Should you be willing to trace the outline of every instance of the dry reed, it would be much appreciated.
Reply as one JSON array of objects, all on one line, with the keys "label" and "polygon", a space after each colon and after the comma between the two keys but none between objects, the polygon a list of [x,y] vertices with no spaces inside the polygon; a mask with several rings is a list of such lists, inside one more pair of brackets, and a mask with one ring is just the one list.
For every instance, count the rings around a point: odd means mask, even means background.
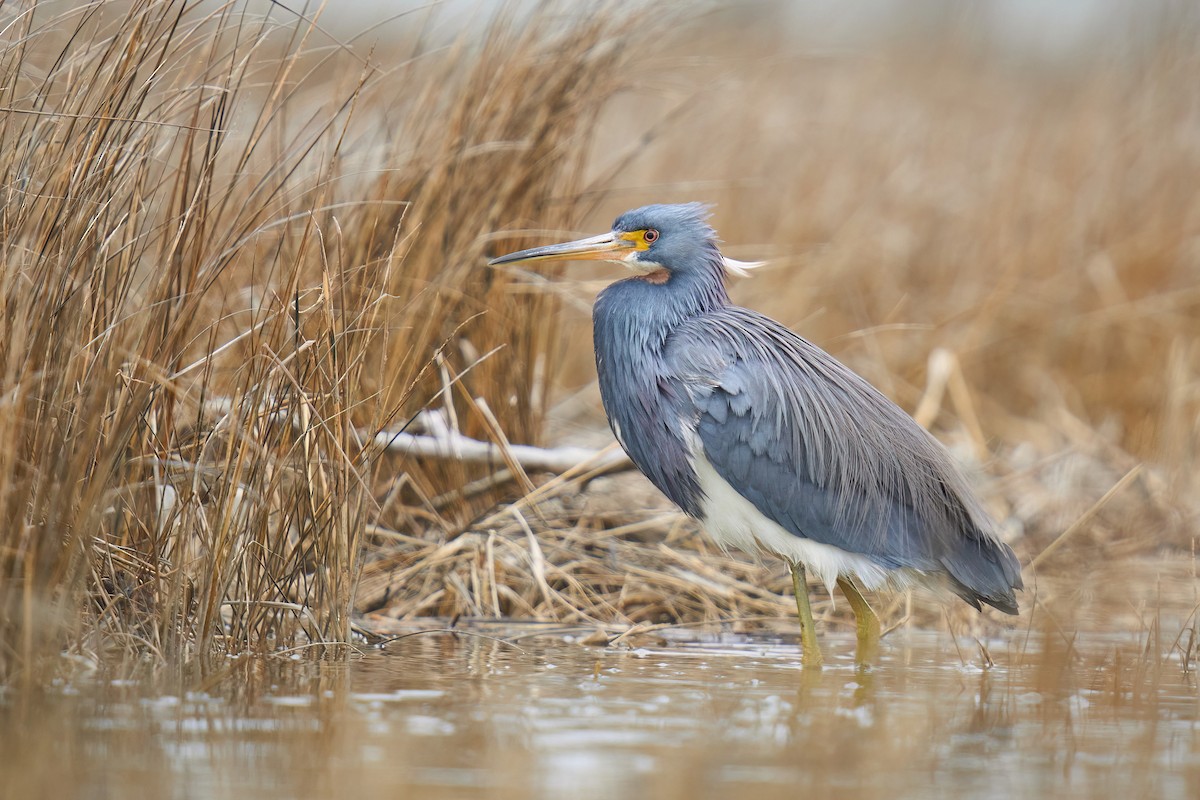
[{"label": "dry reed", "polygon": [[[483,269],[485,234],[523,218],[566,224],[590,117],[612,89],[624,48],[604,45],[622,32],[599,13],[566,21],[547,10],[520,21],[502,10],[483,32],[463,35],[450,52],[417,53],[398,67],[382,69],[371,52],[328,42],[319,17],[252,16],[237,6],[139,0],[79,6],[31,3],[5,18],[0,53],[0,157],[3,325],[0,364],[0,680],[33,676],[61,649],[89,659],[140,652],[171,660],[197,653],[348,640],[364,526],[396,502],[465,483],[464,469],[385,456],[371,432],[400,426],[432,399],[463,414],[463,429],[536,438],[544,403],[506,402],[543,393],[553,298],[505,293],[505,278]],[[476,415],[483,395],[494,398],[487,429]]]}]

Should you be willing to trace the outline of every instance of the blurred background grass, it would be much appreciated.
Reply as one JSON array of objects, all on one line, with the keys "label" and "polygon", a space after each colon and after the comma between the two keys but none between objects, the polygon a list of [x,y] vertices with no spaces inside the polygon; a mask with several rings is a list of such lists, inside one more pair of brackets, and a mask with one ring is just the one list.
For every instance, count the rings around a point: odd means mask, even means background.
[{"label": "blurred background grass", "polygon": [[[200,652],[348,641],[355,609],[381,618],[511,616],[619,625],[788,615],[787,579],[779,568],[717,553],[636,476],[584,469],[549,482],[512,464],[409,457],[386,449],[374,433],[448,426],[481,441],[602,446],[610,442],[593,382],[587,308],[613,268],[580,266],[555,275],[487,271],[486,255],[607,227],[619,211],[648,202],[710,201],[730,256],[771,261],[732,289],[736,300],[772,315],[845,360],[933,429],[966,462],[1005,534],[1034,573],[1038,601],[1072,610],[1115,585],[1096,624],[1135,629],[1160,605],[1164,580],[1182,610],[1195,605],[1196,452],[1200,433],[1200,110],[1196,15],[1180,5],[1018,4],[1005,17],[984,4],[880,3],[858,17],[824,4],[522,4],[338,7],[141,1],[97,4],[30,2],[0,7],[3,354],[0,358],[0,676],[26,675],[64,649],[85,660],[142,652],[168,660]],[[905,597],[884,608],[893,623],[912,617]],[[537,501],[512,501],[538,484]]]}]

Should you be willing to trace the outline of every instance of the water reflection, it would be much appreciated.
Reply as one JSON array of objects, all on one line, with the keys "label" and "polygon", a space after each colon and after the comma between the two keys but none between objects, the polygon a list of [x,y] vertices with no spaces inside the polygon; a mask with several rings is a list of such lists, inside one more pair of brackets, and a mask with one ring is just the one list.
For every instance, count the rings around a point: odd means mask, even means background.
[{"label": "water reflection", "polygon": [[784,797],[836,791],[844,797],[1200,796],[1197,691],[1190,675],[1168,660],[1149,669],[1136,641],[1098,639],[1088,642],[989,642],[1000,666],[987,670],[961,663],[954,642],[946,635],[922,634],[888,640],[881,664],[867,671],[852,665],[853,640],[833,640],[837,653],[825,671],[800,670],[797,647],[786,641],[717,637],[631,649],[593,648],[556,639],[526,639],[517,647],[485,639],[440,634],[412,637],[341,664],[272,658],[237,659],[208,672],[65,686],[30,709],[7,697],[0,754],[2,796],[315,797],[377,791],[423,797]]}]

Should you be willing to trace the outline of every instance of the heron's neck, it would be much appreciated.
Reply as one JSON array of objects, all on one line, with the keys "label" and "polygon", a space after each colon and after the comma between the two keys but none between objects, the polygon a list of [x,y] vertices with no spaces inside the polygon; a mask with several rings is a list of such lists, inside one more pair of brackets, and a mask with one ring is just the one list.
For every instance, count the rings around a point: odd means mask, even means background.
[{"label": "heron's neck", "polygon": [[665,352],[672,333],[684,323],[728,305],[729,301],[723,284],[722,265],[716,264],[710,273],[672,272],[665,281],[643,278],[626,279],[608,287],[598,298],[593,310],[595,356],[601,398],[613,432],[634,463],[663,492],[690,514],[700,516],[702,494],[689,458],[689,444],[682,427],[691,410],[671,371],[671,363]]},{"label": "heron's neck", "polygon": [[665,280],[641,276],[622,280],[606,288],[598,298],[593,312],[596,349],[610,353],[660,350],[673,330],[685,321],[728,305],[729,300],[724,283],[723,267],[718,253],[713,262],[695,270],[670,272]]}]

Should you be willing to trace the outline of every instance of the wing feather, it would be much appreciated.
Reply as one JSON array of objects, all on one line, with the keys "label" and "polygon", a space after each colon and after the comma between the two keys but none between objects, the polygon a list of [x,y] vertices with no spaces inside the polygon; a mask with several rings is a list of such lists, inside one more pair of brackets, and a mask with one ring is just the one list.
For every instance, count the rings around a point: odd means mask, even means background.
[{"label": "wing feather", "polygon": [[673,372],[691,396],[699,442],[714,469],[769,518],[793,534],[871,558],[882,566],[948,574],[956,591],[977,607],[980,600],[1015,614],[1013,589],[1021,586],[1019,566],[1011,550],[996,537],[988,519],[946,450],[894,403],[826,353],[765,316],[732,305],[684,324],[671,335],[666,354]]}]

